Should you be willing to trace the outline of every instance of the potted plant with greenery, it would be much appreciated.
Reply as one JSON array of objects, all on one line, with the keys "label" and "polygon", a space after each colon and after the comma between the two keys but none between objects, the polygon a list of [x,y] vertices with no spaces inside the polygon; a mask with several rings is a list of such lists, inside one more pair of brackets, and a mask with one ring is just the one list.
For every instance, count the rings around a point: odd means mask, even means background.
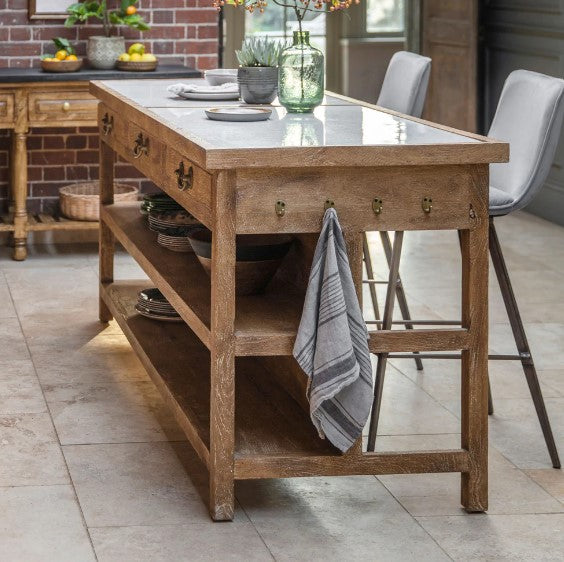
[{"label": "potted plant with greenery", "polygon": [[269,40],[268,37],[262,38],[252,37],[245,40],[240,51],[235,51],[240,67],[238,71],[238,81],[243,101],[250,104],[267,104],[272,102],[277,95],[278,83],[278,67],[282,46],[279,42]]},{"label": "potted plant with greenery", "polygon": [[119,56],[125,52],[125,39],[115,33],[119,26],[128,26],[139,31],[145,31],[150,28],[143,18],[137,12],[138,0],[121,0],[118,7],[111,9],[107,7],[107,0],[97,1],[87,1],[73,4],[67,8],[68,17],[65,22],[66,28],[79,23],[84,23],[91,19],[97,19],[102,21],[104,36],[90,36],[87,47],[87,57],[92,67],[100,69],[110,69],[114,67]]}]

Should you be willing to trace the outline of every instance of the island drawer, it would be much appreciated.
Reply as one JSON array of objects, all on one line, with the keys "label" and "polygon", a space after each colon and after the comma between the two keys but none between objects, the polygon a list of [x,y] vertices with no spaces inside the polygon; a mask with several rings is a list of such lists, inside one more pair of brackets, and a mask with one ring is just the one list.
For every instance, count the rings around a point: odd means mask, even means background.
[{"label": "island drawer", "polygon": [[32,125],[51,124],[71,122],[96,122],[98,101],[86,91],[70,91],[68,92],[41,92],[29,94],[29,119]]},{"label": "island drawer", "polygon": [[212,183],[212,176],[183,155],[168,146],[166,153],[161,186],[168,193],[193,214],[197,218],[205,224],[210,227],[210,218]]},{"label": "island drawer", "polygon": [[14,120],[14,93],[4,93],[0,92],[0,123],[12,123]]}]

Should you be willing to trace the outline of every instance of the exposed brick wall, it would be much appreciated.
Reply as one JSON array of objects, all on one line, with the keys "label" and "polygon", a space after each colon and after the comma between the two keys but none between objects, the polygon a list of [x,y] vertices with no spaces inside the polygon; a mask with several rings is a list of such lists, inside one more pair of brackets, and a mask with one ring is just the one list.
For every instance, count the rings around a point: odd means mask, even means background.
[{"label": "exposed brick wall", "polygon": [[[120,29],[128,44],[140,39],[165,64],[180,63],[201,70],[217,66],[218,35],[217,12],[211,5],[211,0],[139,0],[139,11],[151,25],[151,30],[142,34],[127,28]],[[98,179],[97,159],[98,138],[95,130],[87,128],[67,129],[53,129],[33,129],[28,140],[30,212],[50,211],[57,205],[59,187],[75,181]],[[28,20],[28,0],[0,0],[0,67],[15,67],[26,68],[39,66],[39,56],[53,51],[51,38],[59,36],[66,37],[76,46],[79,55],[85,55],[87,38],[92,35],[101,35],[101,26],[91,24],[65,28],[62,20]],[[9,132],[0,131],[0,211],[4,212],[7,200],[9,171],[8,166]],[[116,168],[116,176],[145,190],[149,188],[150,183],[140,178],[134,169],[125,163],[119,163]],[[109,4],[118,6],[119,0],[109,0]]]}]

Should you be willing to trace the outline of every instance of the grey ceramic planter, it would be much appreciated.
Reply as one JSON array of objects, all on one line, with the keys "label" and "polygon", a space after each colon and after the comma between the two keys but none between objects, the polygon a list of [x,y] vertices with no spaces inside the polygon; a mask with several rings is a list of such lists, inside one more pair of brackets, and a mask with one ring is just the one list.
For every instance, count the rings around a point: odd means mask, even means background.
[{"label": "grey ceramic planter", "polygon": [[269,104],[275,99],[278,89],[278,67],[240,67],[238,70],[238,81],[243,101],[249,104]]},{"label": "grey ceramic planter", "polygon": [[98,69],[113,69],[119,56],[125,52],[125,41],[123,37],[93,36],[89,38],[87,48],[87,57],[91,66]]}]

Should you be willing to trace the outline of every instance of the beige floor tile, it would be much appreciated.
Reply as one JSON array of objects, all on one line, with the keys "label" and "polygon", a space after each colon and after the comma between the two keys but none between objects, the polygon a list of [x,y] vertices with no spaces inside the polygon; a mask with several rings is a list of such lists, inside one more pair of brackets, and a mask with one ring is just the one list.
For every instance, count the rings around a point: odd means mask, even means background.
[{"label": "beige floor tile", "polygon": [[564,550],[564,514],[539,514],[535,515],[486,515],[438,517],[418,517],[418,521],[423,527],[455,561],[491,560],[512,562],[549,561],[561,561]]},{"label": "beige floor tile", "polygon": [[[188,444],[176,445],[155,442],[151,443],[64,446],[63,450],[78,497],[88,526],[117,526],[179,524],[198,522],[205,522],[209,520],[207,505],[203,501],[198,486],[200,477],[195,471],[194,454]],[[238,512],[237,520],[243,515]],[[185,464],[191,470],[188,474]],[[204,469],[200,466],[200,475]]]},{"label": "beige floor tile", "polygon": [[20,360],[2,361],[2,366],[0,369],[0,415],[26,413],[37,413],[46,412],[47,410],[41,387],[38,380],[31,360],[27,359]]},{"label": "beige floor tile", "polygon": [[24,486],[66,484],[69,480],[66,467],[49,414],[35,414],[0,415],[0,486]]},{"label": "beige floor tile", "polygon": [[545,370],[539,370],[538,375],[541,383],[557,391],[559,395],[564,396],[564,369],[549,369]]},{"label": "beige floor tile", "polygon": [[12,318],[16,317],[16,311],[13,305],[12,298],[6,281],[5,280],[4,276],[0,273],[0,319],[7,318]]},{"label": "beige floor tile", "polygon": [[0,488],[0,559],[11,562],[45,562],[49,561],[66,562],[87,562],[96,560],[71,486],[26,486],[13,488]]},{"label": "beige floor tile", "polygon": [[2,361],[9,362],[15,360],[20,360],[29,359],[29,354],[27,345],[18,320],[17,318],[3,318],[0,323],[0,348],[2,351]]},{"label": "beige floor tile", "polygon": [[389,368],[385,381],[382,399],[382,406],[378,431],[378,435],[401,434],[422,434],[451,432],[456,433],[460,431],[459,421],[445,408],[410,380],[399,372]]},{"label": "beige floor tile", "polygon": [[77,383],[58,385],[44,385],[45,395],[61,444],[124,443],[128,442],[175,441],[185,439],[184,435],[175,422],[173,416],[166,407],[152,382],[130,382],[123,383],[96,384],[92,383]]},{"label": "beige floor tile", "polygon": [[546,469],[533,469],[524,471],[527,475],[541,486],[554,497],[564,504],[564,474],[562,470],[558,470],[551,468]]},{"label": "beige floor tile", "polygon": [[236,493],[239,500],[276,560],[285,561],[309,560],[314,561],[375,560],[405,561],[412,560],[442,561],[449,559],[432,539],[425,533],[374,477],[310,478],[282,480],[247,481],[238,483]]},{"label": "beige floor tile", "polygon": [[104,384],[128,381],[145,381],[149,380],[145,370],[123,334],[107,334],[103,332],[91,338],[87,338],[82,344],[77,345],[70,351],[64,341],[53,344],[45,343],[31,345],[31,352],[39,380],[44,386],[83,383]]},{"label": "beige floor tile", "polygon": [[179,525],[89,528],[99,562],[215,562],[219,560],[238,562],[244,560],[250,562],[270,561],[274,559],[251,523],[241,523],[220,524],[211,522]]},{"label": "beige floor tile", "polygon": [[[564,512],[564,506],[494,449],[490,447],[489,462],[489,514],[551,513]],[[459,515],[464,513],[460,503],[460,476],[456,474],[421,474],[419,475],[398,475],[382,476],[378,478],[413,516],[442,515]],[[382,438],[378,445],[378,450],[392,450],[460,448],[460,436],[446,435],[433,436],[395,436]]]}]

